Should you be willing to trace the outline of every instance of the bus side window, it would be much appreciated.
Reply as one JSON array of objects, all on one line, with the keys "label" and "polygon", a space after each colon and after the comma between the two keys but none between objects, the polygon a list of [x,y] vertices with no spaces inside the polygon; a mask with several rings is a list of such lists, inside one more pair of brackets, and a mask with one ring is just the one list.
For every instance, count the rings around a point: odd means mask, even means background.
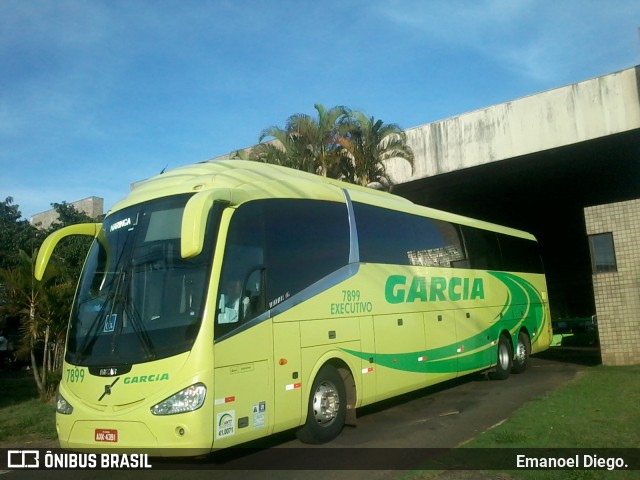
[{"label": "bus side window", "polygon": [[422,216],[360,203],[354,201],[354,209],[360,245],[360,258],[362,262],[431,267],[464,267],[466,258],[458,226],[452,223]]},{"label": "bus side window", "polygon": [[274,199],[265,201],[265,223],[268,227],[266,234],[267,253],[266,258],[267,277],[266,284],[266,301],[274,306],[296,294],[342,267],[348,264],[349,254],[349,226],[346,206],[340,203],[311,200]]},{"label": "bus side window", "polygon": [[493,270],[503,270],[503,265],[499,244],[496,234],[493,232],[466,226],[461,227],[470,264],[470,268],[474,269]]},{"label": "bus side window", "polygon": [[440,267],[452,267],[463,268],[465,264],[466,258],[460,236],[460,232],[457,225],[447,222],[434,219],[415,216],[411,216],[412,221],[416,235],[417,243],[416,249],[408,252],[410,265]]},{"label": "bus side window", "polygon": [[219,292],[218,310],[214,335],[216,339],[229,333],[267,310],[281,303],[348,264],[350,243],[347,209],[344,203],[316,200],[269,199],[249,202],[238,207],[231,220],[224,257]]},{"label": "bus side window", "polygon": [[245,280],[241,280],[241,277],[236,277],[227,280],[223,287],[219,302],[218,319],[218,324],[239,323],[243,323],[250,320],[264,311],[264,276],[266,269],[261,265],[251,269]]},{"label": "bus side window", "polygon": [[[251,307],[252,298],[263,291],[262,279],[256,289],[254,271],[262,272],[265,254],[264,237],[264,222],[263,207],[261,202],[250,202],[237,209],[233,216],[229,227],[219,287],[215,329],[214,335],[216,339],[231,332],[261,312]],[[253,305],[259,307],[260,301],[253,299]]]},{"label": "bus side window", "polygon": [[539,247],[537,242],[510,236],[498,234],[499,241],[505,270],[532,273],[544,273]]},{"label": "bus side window", "polygon": [[266,268],[261,265],[255,267],[249,274],[243,286],[243,295],[242,302],[243,308],[242,317],[243,321],[248,321],[265,311],[265,299],[264,280],[266,272]]},{"label": "bus side window", "polygon": [[238,323],[240,319],[240,304],[242,303],[241,294],[241,280],[237,279],[225,281],[220,297],[218,311],[218,324],[231,324]]}]

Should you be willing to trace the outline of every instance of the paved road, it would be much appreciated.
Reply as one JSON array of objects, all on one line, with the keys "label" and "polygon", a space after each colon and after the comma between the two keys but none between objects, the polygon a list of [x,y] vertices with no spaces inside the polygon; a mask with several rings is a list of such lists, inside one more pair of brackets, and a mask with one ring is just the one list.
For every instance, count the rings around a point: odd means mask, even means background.
[{"label": "paved road", "polygon": [[[588,365],[598,362],[594,356],[584,356],[571,351],[557,351],[533,358],[530,370],[520,375],[511,375],[507,381],[489,381],[485,375],[473,375],[361,409],[358,416],[358,427],[345,427],[340,437],[329,444],[320,446],[309,446],[299,443],[291,431],[254,445],[261,448],[242,454],[225,452],[195,463],[202,470],[190,470],[193,466],[188,464],[178,465],[179,470],[155,470],[151,472],[116,472],[119,480],[147,478],[184,480],[187,469],[189,478],[244,479],[265,479],[265,471],[251,470],[252,466],[278,463],[302,462],[305,466],[314,465],[314,470],[273,471],[267,475],[279,478],[311,480],[337,478],[376,480],[397,477],[397,473],[390,470],[395,465],[405,467],[415,461],[415,449],[442,448],[456,447],[504,420],[525,403],[571,380]],[[114,471],[53,471],[45,473],[48,479],[114,479]],[[328,462],[335,466],[352,457],[356,458],[357,465],[369,471],[333,471],[320,468]],[[2,476],[2,480],[19,480],[34,476],[34,472],[10,472]],[[212,461],[218,470],[214,472],[207,467]]]}]

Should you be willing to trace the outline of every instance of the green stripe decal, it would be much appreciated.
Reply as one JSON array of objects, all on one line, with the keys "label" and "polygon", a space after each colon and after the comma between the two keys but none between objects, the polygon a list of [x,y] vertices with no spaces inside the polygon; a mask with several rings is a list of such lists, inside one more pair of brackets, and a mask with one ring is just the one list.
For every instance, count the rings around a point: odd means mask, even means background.
[{"label": "green stripe decal", "polygon": [[[512,336],[516,335],[523,324],[532,335],[531,342],[536,342],[546,322],[541,293],[528,281],[511,273],[490,271],[489,273],[502,283],[507,289],[505,301],[500,313],[492,319],[489,327],[470,337],[459,340],[454,343],[433,349],[403,353],[378,353],[364,352],[348,349],[341,350],[366,362],[373,358],[373,364],[395,370],[414,373],[447,373],[468,371],[481,368],[496,359],[496,346],[494,342],[499,336],[499,331],[508,330]],[[457,351],[460,345],[464,345],[464,352]]]}]

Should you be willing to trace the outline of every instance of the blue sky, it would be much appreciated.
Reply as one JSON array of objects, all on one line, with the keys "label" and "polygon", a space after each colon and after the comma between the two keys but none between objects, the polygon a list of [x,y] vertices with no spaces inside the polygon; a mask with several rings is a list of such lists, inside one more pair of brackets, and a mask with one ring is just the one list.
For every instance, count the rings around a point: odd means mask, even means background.
[{"label": "blue sky", "polygon": [[199,0],[0,0],[0,200],[12,196],[25,217],[49,209],[52,202],[73,201],[92,195],[104,197],[106,210],[127,194],[130,184],[171,168],[212,158],[256,143],[262,129],[274,125],[283,126],[288,116],[297,113],[315,114],[313,104],[344,105],[405,129],[640,64],[640,1],[453,0]]}]

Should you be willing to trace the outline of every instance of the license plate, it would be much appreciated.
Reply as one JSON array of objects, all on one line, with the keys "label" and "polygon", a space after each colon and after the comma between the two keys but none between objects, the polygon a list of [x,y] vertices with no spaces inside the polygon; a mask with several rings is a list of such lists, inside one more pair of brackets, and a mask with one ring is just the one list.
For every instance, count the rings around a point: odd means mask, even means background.
[{"label": "license plate", "polygon": [[118,440],[118,431],[113,429],[95,429],[95,441],[100,442],[107,442],[116,443]]}]

